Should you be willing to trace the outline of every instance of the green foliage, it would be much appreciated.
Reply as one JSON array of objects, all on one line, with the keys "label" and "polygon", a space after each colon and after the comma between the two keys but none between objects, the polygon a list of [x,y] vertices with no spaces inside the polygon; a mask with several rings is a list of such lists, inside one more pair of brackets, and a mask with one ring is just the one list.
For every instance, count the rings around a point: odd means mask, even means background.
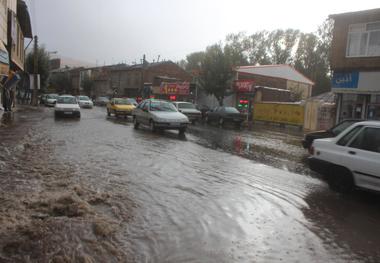
[{"label": "green foliage", "polygon": [[223,101],[225,94],[226,90],[231,86],[232,76],[232,66],[234,61],[230,54],[228,50],[227,53],[220,44],[216,44],[211,46],[207,47],[201,66],[201,81],[203,88],[207,93],[215,96],[219,102],[220,105],[223,105]]},{"label": "green foliage", "polygon": [[192,70],[199,71],[201,70],[201,66],[203,62],[205,56],[205,52],[201,51],[202,52],[195,52],[188,55],[187,54],[186,60],[186,64],[185,69],[189,72],[194,71]]},{"label": "green foliage", "polygon": [[59,93],[60,94],[70,94],[72,93],[72,89],[71,80],[68,72],[60,72],[52,75],[50,79],[50,84],[51,88],[55,90],[55,92]]},{"label": "green foliage", "polygon": [[26,71],[32,74],[40,74],[41,90],[41,92],[45,92],[46,87],[47,87],[49,76],[49,59],[50,61],[49,55],[44,46],[40,46],[37,51],[38,67],[37,72],[35,72],[34,67],[34,51],[31,52],[27,54],[26,59]]},{"label": "green foliage", "polygon": [[[242,32],[235,34],[230,34],[226,37],[225,44],[218,44],[207,48],[205,52],[198,52],[192,53],[187,56],[186,70],[190,71],[197,70],[201,72],[201,77],[200,82],[204,85],[204,89],[210,94],[215,95],[219,101],[223,97],[231,82],[232,74],[231,70],[234,66],[249,65],[288,64],[292,65],[303,74],[315,82],[313,92],[313,96],[330,90],[330,70],[329,59],[333,25],[332,21],[328,19],[321,25],[315,33],[303,33],[298,30],[290,29],[283,30],[281,29],[270,31],[263,30],[248,36]],[[220,83],[225,80],[224,86]]]}]

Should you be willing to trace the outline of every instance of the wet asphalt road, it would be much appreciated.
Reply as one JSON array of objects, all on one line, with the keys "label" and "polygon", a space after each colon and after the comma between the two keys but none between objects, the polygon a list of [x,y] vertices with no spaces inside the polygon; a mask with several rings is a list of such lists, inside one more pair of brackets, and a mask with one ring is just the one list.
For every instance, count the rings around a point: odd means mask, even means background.
[{"label": "wet asphalt road", "polygon": [[[131,121],[107,116],[103,107],[90,110],[82,110],[82,120],[54,119],[52,109],[46,109],[41,113],[34,113],[39,122],[30,123],[33,131],[49,138],[54,145],[54,155],[73,170],[76,180],[85,182],[97,190],[112,192],[121,197],[127,195],[134,202],[133,219],[126,224],[122,224],[117,236],[119,246],[130,253],[137,262],[380,262],[380,199],[378,195],[361,192],[346,196],[331,192],[323,180],[307,168],[305,161],[305,151],[298,145],[301,138],[298,131],[284,131],[266,127],[259,127],[249,130],[222,129],[214,126],[198,125],[190,128],[185,137],[178,136],[177,132],[152,133],[143,128],[135,130]],[[28,113],[16,113],[14,130],[17,131],[17,119],[28,119]],[[120,199],[118,209],[131,209]],[[113,214],[107,207],[98,206],[105,213]]]}]

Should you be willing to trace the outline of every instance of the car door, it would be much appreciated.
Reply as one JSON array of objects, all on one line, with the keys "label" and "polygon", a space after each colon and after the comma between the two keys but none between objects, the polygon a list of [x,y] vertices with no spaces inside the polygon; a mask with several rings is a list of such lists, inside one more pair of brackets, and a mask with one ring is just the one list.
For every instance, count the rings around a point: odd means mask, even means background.
[{"label": "car door", "polygon": [[140,121],[145,124],[149,124],[150,117],[149,114],[150,105],[150,101],[146,101],[142,106],[141,108]]},{"label": "car door", "polygon": [[362,129],[355,137],[351,139],[342,155],[342,159],[346,166],[351,170],[354,175],[356,185],[365,188],[380,191],[380,127],[367,126]]},{"label": "car door", "polygon": [[142,110],[144,106],[146,103],[146,101],[142,101],[137,107],[134,112],[135,112],[135,116],[138,122],[142,122],[143,118],[143,112]]}]

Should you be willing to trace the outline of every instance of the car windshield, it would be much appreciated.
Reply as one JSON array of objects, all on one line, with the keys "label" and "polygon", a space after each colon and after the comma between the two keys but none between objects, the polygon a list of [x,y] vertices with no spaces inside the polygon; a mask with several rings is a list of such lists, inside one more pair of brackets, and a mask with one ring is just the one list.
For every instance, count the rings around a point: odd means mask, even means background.
[{"label": "car windshield", "polygon": [[194,109],[196,108],[194,104],[190,103],[178,103],[178,108],[183,109]]},{"label": "car windshield", "polygon": [[163,101],[151,101],[150,110],[153,111],[162,111],[175,112],[177,111],[175,107],[172,103],[170,103]]},{"label": "car windshield", "polygon": [[83,100],[86,101],[90,100],[88,96],[79,96],[79,100]]},{"label": "car windshield", "polygon": [[46,96],[48,97],[46,98],[51,99],[57,99],[58,97],[58,95],[52,94]]},{"label": "car windshield", "polygon": [[232,107],[225,107],[225,112],[230,113],[239,113],[239,112],[236,108]]},{"label": "car windshield", "polygon": [[116,105],[132,105],[132,102],[128,99],[115,99],[114,102]]},{"label": "car windshield", "polygon": [[343,131],[353,124],[357,122],[358,121],[352,120],[348,120],[344,121],[340,123],[331,129],[332,133],[336,136],[340,134]]},{"label": "car windshield", "polygon": [[76,104],[77,102],[75,98],[76,97],[58,97],[57,102],[59,104]]}]

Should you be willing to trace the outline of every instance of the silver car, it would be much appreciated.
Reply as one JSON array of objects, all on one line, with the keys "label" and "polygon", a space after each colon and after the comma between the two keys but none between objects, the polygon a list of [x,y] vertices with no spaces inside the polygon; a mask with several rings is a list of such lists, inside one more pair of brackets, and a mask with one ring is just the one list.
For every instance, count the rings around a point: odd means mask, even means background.
[{"label": "silver car", "polygon": [[172,103],[175,105],[179,112],[180,112],[187,116],[192,123],[194,123],[198,121],[200,121],[202,116],[200,111],[196,109],[196,107],[193,103],[189,102],[184,102],[176,101]]},{"label": "silver car", "polygon": [[132,114],[134,122],[134,126],[137,130],[140,124],[147,125],[153,131],[157,130],[170,129],[178,130],[180,134],[186,133],[185,132],[188,124],[190,123],[188,118],[183,114],[179,112],[174,105],[170,102],[165,101],[161,100],[155,100],[150,99],[142,101],[133,111]]},{"label": "silver car", "polygon": [[57,97],[58,99],[58,94],[50,94],[46,95],[44,102],[45,105],[47,106],[54,107],[56,103]]},{"label": "silver car", "polygon": [[93,108],[94,105],[91,99],[87,96],[80,95],[82,96],[76,96],[79,106],[82,108]]}]

